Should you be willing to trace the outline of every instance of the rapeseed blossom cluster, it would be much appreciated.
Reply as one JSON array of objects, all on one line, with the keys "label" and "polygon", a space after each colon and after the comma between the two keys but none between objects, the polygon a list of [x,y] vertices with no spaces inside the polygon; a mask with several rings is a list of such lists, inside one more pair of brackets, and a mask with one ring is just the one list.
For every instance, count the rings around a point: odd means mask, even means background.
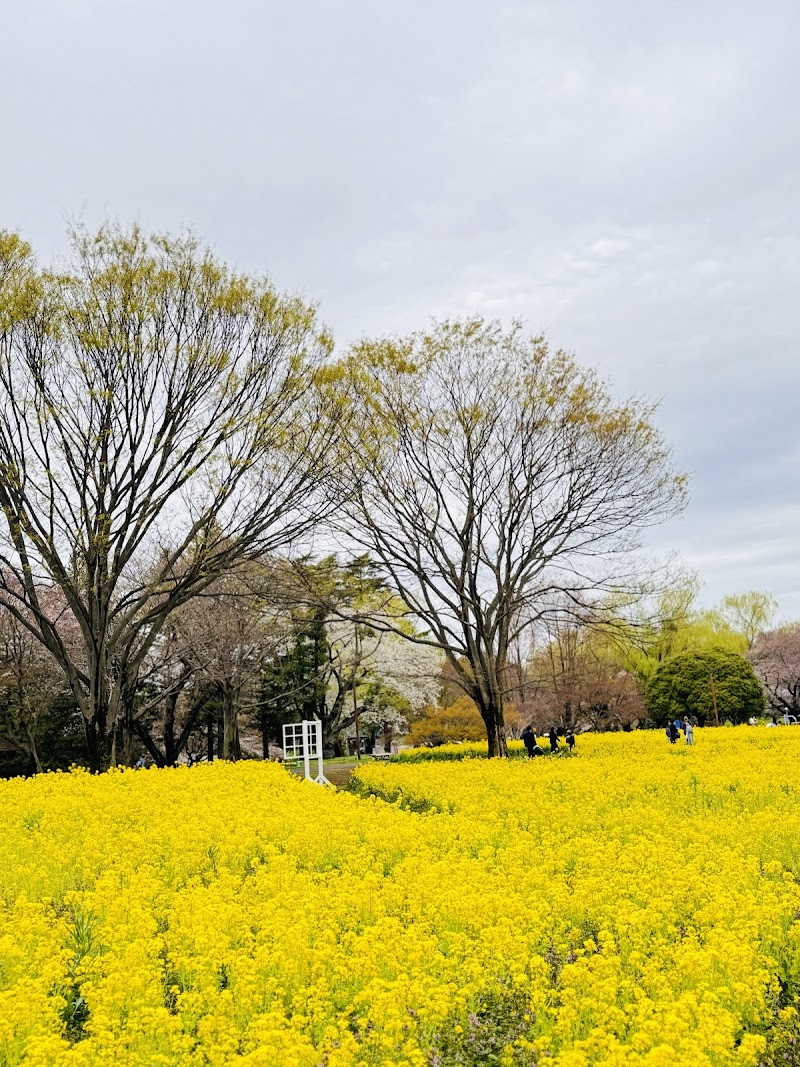
[{"label": "rapeseed blossom cluster", "polygon": [[[486,758],[488,754],[488,743],[484,742],[464,742],[450,743],[433,747],[425,746],[401,749],[392,760],[395,762],[426,762],[430,761],[443,762],[477,758]],[[524,743],[520,740],[514,739],[507,742],[508,756],[523,758],[527,756]],[[537,743],[546,751],[550,750],[548,738],[537,738]]]},{"label": "rapeseed blossom cluster", "polygon": [[0,783],[4,822],[0,845],[0,1063],[5,1067],[173,1067],[447,1067],[455,1063],[555,1064],[559,1067],[683,1067],[757,1064],[764,1048],[763,1032],[800,980],[800,731],[739,728],[697,731],[694,748],[670,747],[658,733],[580,738],[574,757],[530,761],[365,765],[355,778],[359,795],[331,791],[292,777],[280,767],[252,762],[161,770],[57,774]]}]

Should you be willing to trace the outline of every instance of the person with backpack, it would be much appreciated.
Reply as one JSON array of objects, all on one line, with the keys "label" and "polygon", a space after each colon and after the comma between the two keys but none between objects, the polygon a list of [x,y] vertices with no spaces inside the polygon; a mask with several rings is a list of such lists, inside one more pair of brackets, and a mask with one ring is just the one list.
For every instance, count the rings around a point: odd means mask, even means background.
[{"label": "person with backpack", "polygon": [[528,725],[522,733],[521,738],[525,746],[526,751],[529,758],[533,758],[536,745],[536,736],[531,725]]}]

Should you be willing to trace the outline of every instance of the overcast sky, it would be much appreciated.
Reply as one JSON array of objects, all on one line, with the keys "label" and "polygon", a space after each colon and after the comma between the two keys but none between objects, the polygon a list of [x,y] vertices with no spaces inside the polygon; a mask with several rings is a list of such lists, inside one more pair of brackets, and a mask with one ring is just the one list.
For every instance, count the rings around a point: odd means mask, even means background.
[{"label": "overcast sky", "polygon": [[658,552],[674,547],[705,581],[704,602],[751,588],[772,590],[785,618],[800,618],[800,479],[798,283],[800,272],[800,4],[795,0],[673,0],[669,3],[637,0],[338,0],[191,0],[6,0],[0,7],[0,227],[21,229],[45,259],[63,250],[66,223],[79,217],[91,225],[107,215],[170,231],[189,225],[239,268],[269,272],[277,284],[317,300],[340,345],[364,335],[424,327],[429,317],[478,311],[507,320],[518,316],[609,378],[619,396],[634,392],[661,399],[659,421],[693,480],[688,511],[652,538]]}]

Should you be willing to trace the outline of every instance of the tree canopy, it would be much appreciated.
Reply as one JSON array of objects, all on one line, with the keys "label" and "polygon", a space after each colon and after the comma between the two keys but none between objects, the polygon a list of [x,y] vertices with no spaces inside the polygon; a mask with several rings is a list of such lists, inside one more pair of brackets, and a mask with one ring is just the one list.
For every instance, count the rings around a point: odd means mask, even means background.
[{"label": "tree canopy", "polygon": [[764,686],[770,706],[776,712],[781,714],[788,713],[800,717],[800,624],[795,624],[759,634],[748,654],[748,658],[756,674]]},{"label": "tree canopy", "polygon": [[686,500],[686,480],[653,422],[654,406],[636,398],[618,402],[597,375],[516,323],[507,328],[479,317],[439,322],[410,336],[362,340],[338,358],[313,305],[228,267],[192,236],[153,235],[109,223],[95,233],[72,231],[68,260],[57,268],[42,266],[20,236],[0,231],[0,745],[29,770],[51,765],[38,748],[60,721],[69,737],[56,759],[66,758],[82,732],[91,768],[133,761],[142,748],[158,763],[252,754],[254,722],[265,758],[287,717],[319,717],[327,751],[341,751],[364,729],[388,743],[427,708],[441,721],[440,703],[456,708],[453,730],[480,717],[491,757],[506,755],[506,736],[526,724],[625,729],[644,718],[643,694],[659,718],[677,704],[705,714],[703,679],[722,717],[742,718],[757,702],[741,656],[748,653],[774,705],[798,704],[794,642],[784,631],[769,631],[777,605],[771,595],[754,591],[729,596],[713,609],[698,610],[696,579],[668,587],[638,552],[644,530],[679,512]]},{"label": "tree canopy", "polygon": [[[138,671],[170,613],[239,561],[279,550],[319,523],[324,516],[323,474],[335,447],[336,424],[316,386],[318,372],[331,347],[312,306],[277,291],[268,280],[234,273],[191,237],[148,236],[139,230],[105,226],[95,234],[73,232],[70,260],[63,271],[40,269],[28,246],[12,235],[0,234],[0,602],[42,642],[63,669],[83,717],[94,767],[107,765],[114,731],[135,685]],[[54,618],[40,592],[53,585],[63,593],[64,614]]]},{"label": "tree canopy", "polygon": [[708,649],[683,652],[662,663],[655,671],[647,683],[645,693],[648,714],[658,725],[685,716],[703,722],[714,723],[718,716],[720,723],[728,720],[734,723],[746,722],[750,717],[763,714],[765,705],[764,692],[750,665],[741,655],[722,649]]},{"label": "tree canopy", "polygon": [[563,352],[552,352],[544,340],[476,318],[435,324],[429,331],[405,338],[362,342],[353,349],[342,378],[343,403],[349,403],[348,445],[342,458],[343,532],[374,556],[390,584],[423,626],[423,640],[444,651],[464,692],[474,700],[486,727],[490,755],[505,754],[504,703],[509,692],[509,648],[549,604],[554,590],[576,600],[598,591],[639,586],[632,555],[642,530],[677,512],[684,503],[685,478],[673,468],[668,447],[652,424],[652,408],[636,399],[618,405],[597,377]]}]

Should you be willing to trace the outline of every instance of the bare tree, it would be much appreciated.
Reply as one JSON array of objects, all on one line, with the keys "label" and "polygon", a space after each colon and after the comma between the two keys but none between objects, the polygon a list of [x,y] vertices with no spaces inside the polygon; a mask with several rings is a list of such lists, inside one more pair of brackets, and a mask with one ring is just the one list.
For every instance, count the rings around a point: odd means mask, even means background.
[{"label": "bare tree", "polygon": [[[325,514],[319,491],[337,427],[317,382],[331,344],[310,306],[276,291],[268,281],[234,274],[191,238],[148,237],[106,225],[98,234],[73,233],[69,267],[61,273],[38,270],[28,247],[14,235],[0,234],[0,516],[0,600],[45,646],[61,665],[83,716],[91,765],[99,769],[110,762],[115,728],[135,693],[139,668],[172,612],[243,560],[276,551],[301,536]],[[77,654],[65,645],[40,602],[42,583],[59,587],[79,628],[82,646]]]},{"label": "bare tree", "polygon": [[[240,716],[263,708],[262,689],[264,666],[282,649],[293,626],[286,602],[292,596],[291,567],[281,562],[265,560],[240,565],[235,572],[223,575],[171,614],[140,673],[139,690],[130,733],[135,734],[158,765],[172,765],[180,759],[236,759],[241,755]],[[268,759],[268,739],[264,737],[262,724],[263,757]],[[205,746],[200,735],[205,725]]]},{"label": "bare tree", "polygon": [[41,717],[46,714],[55,698],[64,691],[66,683],[59,665],[47,650],[12,613],[0,607],[0,730],[7,741],[27,758],[31,770],[39,773],[43,770],[37,740],[37,730]]},{"label": "bare tree", "polygon": [[636,584],[631,555],[642,529],[664,520],[683,506],[686,480],[671,467],[669,450],[651,423],[652,407],[633,400],[617,406],[595,376],[561,352],[552,353],[541,338],[527,338],[518,325],[508,331],[479,319],[442,323],[404,340],[364,341],[350,355],[345,393],[354,410],[354,436],[343,458],[348,482],[342,532],[371,552],[426,633],[415,639],[443,649],[464,691],[475,701],[486,727],[490,757],[506,754],[503,706],[513,682],[507,676],[509,650],[555,589],[585,601],[592,590],[628,591]]},{"label": "bare tree", "polygon": [[510,695],[517,712],[514,725],[532,723],[539,732],[554,726],[570,729],[617,729],[627,726],[644,715],[642,686],[637,677],[627,670],[616,641],[618,624],[627,625],[626,621],[598,605],[580,605],[562,597],[553,597],[548,611],[541,608],[538,620],[530,626],[530,639],[525,655],[518,654],[509,665],[516,684]]},{"label": "bare tree", "polygon": [[766,691],[767,699],[773,711],[800,716],[800,623],[758,635],[747,656]]},{"label": "bare tree", "polygon": [[222,713],[216,754],[223,759],[235,759],[241,756],[239,722],[242,711],[252,709],[258,705],[263,663],[276,651],[285,635],[276,618],[274,607],[267,600],[270,584],[270,571],[254,566],[236,574],[221,578],[203,595],[193,599],[181,612],[178,625],[190,649],[191,660],[196,664],[198,681],[212,686],[219,694]]}]

